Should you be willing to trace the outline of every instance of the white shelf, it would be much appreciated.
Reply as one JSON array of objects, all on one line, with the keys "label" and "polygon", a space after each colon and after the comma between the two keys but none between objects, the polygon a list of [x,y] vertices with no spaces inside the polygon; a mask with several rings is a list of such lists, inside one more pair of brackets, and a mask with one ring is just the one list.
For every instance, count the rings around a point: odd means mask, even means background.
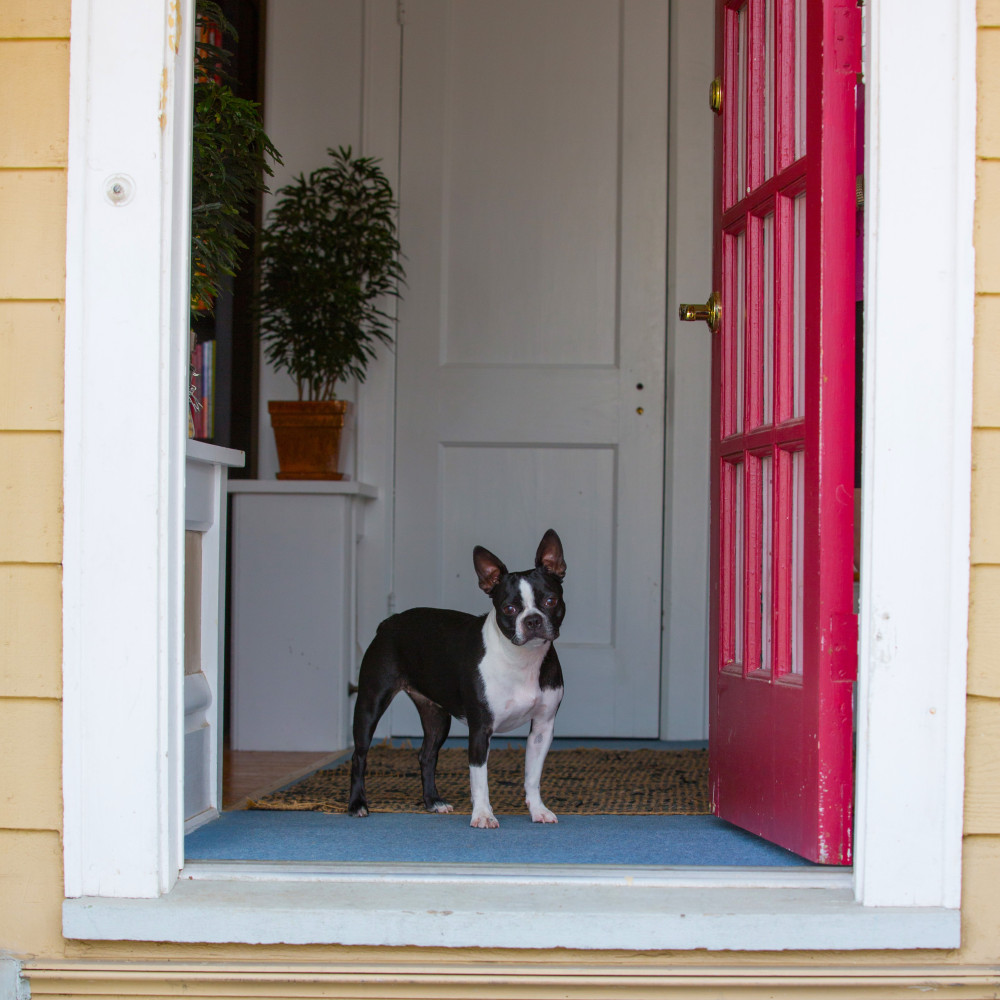
[{"label": "white shelf", "polygon": [[188,459],[196,461],[230,467],[241,468],[245,466],[245,452],[212,444],[189,438],[186,443],[186,455]]}]

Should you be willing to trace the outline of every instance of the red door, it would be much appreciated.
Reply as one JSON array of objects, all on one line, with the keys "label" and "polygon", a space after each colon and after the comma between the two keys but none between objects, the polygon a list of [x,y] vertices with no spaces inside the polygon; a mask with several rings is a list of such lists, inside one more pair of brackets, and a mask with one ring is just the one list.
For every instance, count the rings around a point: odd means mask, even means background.
[{"label": "red door", "polygon": [[712,689],[710,701],[710,752],[713,808],[717,815],[817,862],[850,864],[852,820],[852,684],[856,671],[856,619],[853,614],[855,93],[860,60],[860,15],[855,0],[717,0],[716,63],[721,89],[717,91],[714,283],[722,309],[713,335],[712,528]]}]

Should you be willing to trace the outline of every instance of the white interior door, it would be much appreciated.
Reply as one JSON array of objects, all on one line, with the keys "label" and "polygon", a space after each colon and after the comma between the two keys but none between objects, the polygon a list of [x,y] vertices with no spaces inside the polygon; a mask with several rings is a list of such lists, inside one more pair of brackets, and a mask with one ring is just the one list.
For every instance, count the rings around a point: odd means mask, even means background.
[{"label": "white interior door", "polygon": [[[559,735],[656,737],[658,730],[661,620],[667,113],[667,5],[657,0],[460,0],[422,0],[407,6],[403,37],[400,232],[409,283],[400,307],[398,345],[395,576],[395,607],[446,606],[482,613],[489,609],[472,570],[472,547],[483,543],[514,569],[528,568],[544,530],[553,526],[562,536],[569,568],[566,583],[568,612],[559,647],[567,688],[558,723]],[[415,711],[403,697],[393,705],[392,732],[401,735],[420,731]]]}]

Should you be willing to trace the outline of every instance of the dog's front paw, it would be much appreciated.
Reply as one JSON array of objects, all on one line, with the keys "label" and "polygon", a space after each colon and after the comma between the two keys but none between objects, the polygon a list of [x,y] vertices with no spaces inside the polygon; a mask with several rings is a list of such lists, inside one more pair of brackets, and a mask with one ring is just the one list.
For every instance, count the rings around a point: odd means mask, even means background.
[{"label": "dog's front paw", "polygon": [[474,811],[472,817],[470,825],[474,828],[485,829],[495,829],[499,827],[499,823],[491,810],[487,809]]},{"label": "dog's front paw", "polygon": [[532,821],[536,823],[559,823],[556,815],[544,806],[530,808],[530,813]]},{"label": "dog's front paw", "polygon": [[348,815],[361,818],[369,816],[369,810],[366,803],[352,804],[348,807]]},{"label": "dog's front paw", "polygon": [[442,814],[453,813],[453,807],[448,803],[442,800],[438,800],[428,807],[428,811],[434,813]]}]

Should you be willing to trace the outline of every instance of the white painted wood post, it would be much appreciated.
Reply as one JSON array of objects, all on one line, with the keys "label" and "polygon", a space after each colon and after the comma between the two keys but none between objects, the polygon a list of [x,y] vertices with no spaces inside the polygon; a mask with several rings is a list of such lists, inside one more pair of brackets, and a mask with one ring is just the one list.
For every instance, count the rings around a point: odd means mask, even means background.
[{"label": "white painted wood post", "polygon": [[66,895],[154,896],[170,888],[182,863],[183,578],[184,458],[186,414],[193,0],[173,0],[137,5],[127,0],[74,0],[72,7],[67,241],[64,500],[64,854]]}]

